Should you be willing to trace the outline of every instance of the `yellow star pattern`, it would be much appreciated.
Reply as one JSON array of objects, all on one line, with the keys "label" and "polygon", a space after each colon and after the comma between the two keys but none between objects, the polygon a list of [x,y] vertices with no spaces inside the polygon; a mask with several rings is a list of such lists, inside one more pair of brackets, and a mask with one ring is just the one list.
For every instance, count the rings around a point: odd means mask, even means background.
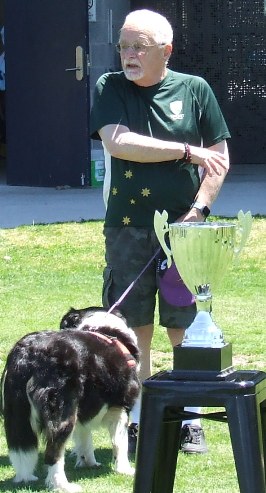
[{"label": "yellow star pattern", "polygon": [[130,202],[131,205],[135,205],[136,203],[135,199],[131,199]]},{"label": "yellow star pattern", "polygon": [[146,188],[142,189],[141,195],[144,197],[148,197],[151,193],[150,189]]},{"label": "yellow star pattern", "polygon": [[130,222],[131,221],[129,217],[126,216],[125,218],[124,216],[122,221],[124,225],[128,225]]},{"label": "yellow star pattern", "polygon": [[115,187],[113,187],[112,191],[112,195],[114,195],[114,196],[118,194],[118,189]]},{"label": "yellow star pattern", "polygon": [[133,175],[133,174],[131,170],[127,170],[126,172],[125,170],[125,176],[127,179],[131,179]]}]

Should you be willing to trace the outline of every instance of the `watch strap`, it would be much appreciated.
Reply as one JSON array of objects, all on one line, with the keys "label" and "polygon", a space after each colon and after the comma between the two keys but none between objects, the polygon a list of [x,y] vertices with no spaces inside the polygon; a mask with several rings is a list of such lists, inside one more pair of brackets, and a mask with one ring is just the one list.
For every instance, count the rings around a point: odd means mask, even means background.
[{"label": "watch strap", "polygon": [[199,210],[200,210],[201,214],[206,218],[208,217],[210,213],[210,209],[204,204],[199,201],[196,200],[191,206],[191,208],[195,208]]}]

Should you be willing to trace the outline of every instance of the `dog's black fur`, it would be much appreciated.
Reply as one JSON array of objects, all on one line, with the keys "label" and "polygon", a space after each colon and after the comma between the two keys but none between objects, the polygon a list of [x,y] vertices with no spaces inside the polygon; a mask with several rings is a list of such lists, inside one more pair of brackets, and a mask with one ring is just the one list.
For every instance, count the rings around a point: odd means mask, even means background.
[{"label": "dog's black fur", "polygon": [[[72,309],[62,318],[61,327],[76,327],[58,331],[44,331],[28,334],[18,341],[9,353],[2,379],[2,403],[5,429],[10,458],[16,472],[15,482],[36,480],[33,474],[37,459],[38,435],[42,434],[46,440],[45,463],[49,466],[46,481],[48,487],[68,492],[79,491],[79,487],[67,482],[63,467],[65,443],[75,427],[75,450],[77,457],[77,465],[97,466],[90,440],[90,429],[94,427],[95,421],[108,427],[113,443],[113,453],[117,472],[133,474],[127,456],[127,434],[128,414],[139,394],[140,386],[137,371],[139,352],[133,332],[127,328],[123,320],[115,315],[107,315],[104,310],[93,307],[83,311]],[[120,341],[126,350],[122,351],[116,340]],[[88,434],[88,439],[84,441],[84,434]],[[121,438],[117,438],[119,430]],[[104,339],[101,334],[109,338]]]}]

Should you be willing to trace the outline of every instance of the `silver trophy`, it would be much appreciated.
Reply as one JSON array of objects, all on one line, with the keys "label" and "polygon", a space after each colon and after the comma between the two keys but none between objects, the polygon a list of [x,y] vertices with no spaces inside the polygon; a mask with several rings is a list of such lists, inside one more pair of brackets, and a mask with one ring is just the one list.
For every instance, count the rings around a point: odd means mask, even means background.
[{"label": "silver trophy", "polygon": [[[181,277],[188,288],[195,296],[197,308],[197,314],[192,324],[186,329],[181,348],[212,348],[213,352],[202,351],[203,361],[199,363],[195,362],[195,354],[192,350],[183,356],[177,355],[179,364],[186,366],[190,365],[190,369],[194,369],[194,365],[200,364],[202,369],[216,369],[220,370],[229,365],[232,359],[232,352],[231,345],[225,343],[222,331],[213,320],[211,315],[212,307],[212,293],[216,288],[225,274],[226,270],[232,261],[234,256],[238,255],[244,246],[251,229],[252,217],[250,211],[245,214],[241,210],[238,214],[238,223],[216,222],[187,222],[167,224],[168,215],[166,211],[161,214],[156,210],[154,217],[154,228],[160,243],[167,257],[167,263],[169,268],[173,258]],[[170,250],[165,240],[165,234],[169,232]],[[199,361],[199,353],[196,359]]]}]

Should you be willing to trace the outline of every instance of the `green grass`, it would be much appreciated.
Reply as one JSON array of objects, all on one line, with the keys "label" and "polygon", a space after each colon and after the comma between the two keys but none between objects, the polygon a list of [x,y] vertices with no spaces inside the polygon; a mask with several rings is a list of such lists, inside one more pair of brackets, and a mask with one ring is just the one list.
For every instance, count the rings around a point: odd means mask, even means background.
[{"label": "green grass", "polygon": [[[16,340],[26,333],[47,328],[58,328],[60,319],[70,306],[79,308],[91,305],[101,305],[102,272],[104,264],[104,245],[102,233],[103,222],[84,222],[63,224],[22,227],[0,231],[0,293],[1,305],[0,328],[0,370],[2,371],[8,352]],[[240,258],[229,268],[214,297],[213,304],[214,320],[222,327],[226,340],[233,343],[234,364],[237,368],[265,370],[266,339],[264,334],[266,314],[265,302],[266,282],[266,218],[254,218],[251,236]],[[209,450],[208,455],[191,457],[180,455],[174,492],[199,493],[239,493],[227,425],[205,420],[204,424]],[[66,469],[69,480],[79,482],[85,491],[128,493],[132,491],[133,479],[112,472],[110,444],[106,432],[101,430],[95,433],[96,457],[104,465],[98,470],[75,470],[73,458],[66,452]],[[38,472],[40,479],[32,488],[14,486],[12,482],[13,470],[8,461],[3,425],[1,421],[0,428],[0,492],[44,492],[45,470],[40,453]],[[153,342],[154,372],[172,367],[172,353],[164,330],[157,323]]]}]

